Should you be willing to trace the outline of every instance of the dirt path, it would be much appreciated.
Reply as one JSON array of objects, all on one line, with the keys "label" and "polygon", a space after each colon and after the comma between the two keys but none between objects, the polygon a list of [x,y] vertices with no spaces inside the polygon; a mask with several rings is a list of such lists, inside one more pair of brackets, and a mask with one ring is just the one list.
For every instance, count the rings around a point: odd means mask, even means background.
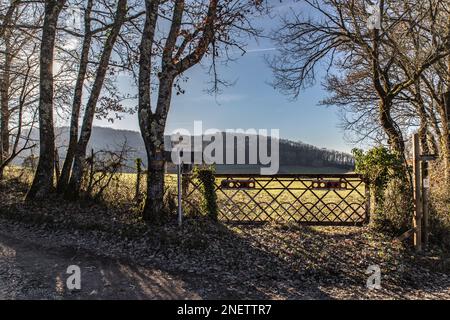
[{"label": "dirt path", "polygon": [[[148,268],[139,267],[102,257],[97,256],[71,248],[55,249],[46,247],[24,240],[17,239],[4,234],[0,233],[0,299],[188,299],[199,299],[198,295],[186,289],[184,282],[161,271]],[[78,265],[81,270],[81,291],[69,291],[66,286],[66,280],[69,276],[66,272],[68,265]]]},{"label": "dirt path", "polygon": [[[182,230],[176,229],[158,233],[154,239],[150,236],[133,239],[119,238],[103,232],[46,228],[41,225],[31,225],[0,219],[0,299],[351,299],[450,299],[450,274],[440,260],[410,257],[407,252],[387,239],[380,238],[366,230],[347,228],[287,228],[283,226],[249,227],[236,229],[214,224],[203,225],[199,230],[197,224],[188,225]],[[382,286],[380,290],[367,290],[367,265],[379,265],[382,272]],[[67,267],[75,264],[81,268],[81,291],[71,291],[66,288]]]}]

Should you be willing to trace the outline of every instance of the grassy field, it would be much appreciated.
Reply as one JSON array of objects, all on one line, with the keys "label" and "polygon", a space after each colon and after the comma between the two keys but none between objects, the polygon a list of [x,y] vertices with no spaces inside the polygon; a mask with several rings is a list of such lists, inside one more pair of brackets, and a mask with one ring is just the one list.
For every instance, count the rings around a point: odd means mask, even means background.
[{"label": "grassy field", "polygon": [[[219,188],[222,178],[216,179],[216,192],[220,218],[233,221],[262,221],[273,220],[315,222],[363,222],[365,215],[365,185],[357,179],[347,179],[347,188],[340,190],[320,190],[312,188],[313,178],[304,178],[300,180],[295,178],[281,178],[273,179],[268,176],[248,179],[255,182],[255,188],[240,190]],[[187,207],[198,207],[198,199],[201,199],[201,193],[194,187],[199,182],[193,181],[185,202]],[[336,178],[330,179],[325,180],[340,181]]]},{"label": "grassy field", "polygon": [[[220,188],[221,182],[225,177],[216,178],[216,193],[220,219],[231,221],[269,221],[274,220],[312,222],[348,222],[360,223],[364,221],[365,215],[365,185],[356,178],[346,178],[347,189],[339,190],[319,190],[312,188],[313,178],[304,178],[300,180],[293,178],[278,178],[274,180],[270,177],[250,178],[255,184],[255,189],[239,190],[229,190]],[[102,199],[112,205],[132,203],[136,201],[136,193],[137,175],[133,173],[116,173],[110,179],[106,178],[109,183],[102,193]],[[201,204],[202,194],[197,187],[200,181],[192,180],[184,194],[184,209],[187,215],[196,215],[201,214]],[[18,167],[9,167],[6,172],[6,176],[30,184],[32,177],[32,173],[30,169]],[[177,184],[177,176],[173,174],[166,174],[166,201],[176,204]],[[143,174],[140,179],[139,194],[139,199],[143,199],[146,186],[146,178]],[[95,194],[101,186],[100,183],[91,193]],[[325,180],[340,181],[336,178],[325,178]]]}]

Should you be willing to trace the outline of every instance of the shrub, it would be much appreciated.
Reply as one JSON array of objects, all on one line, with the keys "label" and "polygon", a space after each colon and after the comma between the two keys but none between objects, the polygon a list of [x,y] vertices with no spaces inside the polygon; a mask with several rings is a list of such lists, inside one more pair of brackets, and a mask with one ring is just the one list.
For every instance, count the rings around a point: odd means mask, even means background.
[{"label": "shrub", "polygon": [[366,183],[368,183],[372,192],[374,203],[372,214],[372,223],[375,228],[392,233],[404,231],[410,227],[411,215],[413,208],[412,195],[408,177],[408,173],[401,156],[393,152],[382,146],[377,146],[365,152],[359,149],[353,149],[353,153],[355,160],[355,171],[365,177]]},{"label": "shrub", "polygon": [[430,237],[430,241],[439,246],[448,252],[450,251],[450,189],[445,180],[445,175],[441,174],[445,168],[443,161],[437,161],[436,163],[432,163],[430,170],[430,179],[431,183],[430,194]]},{"label": "shrub", "polygon": [[388,182],[384,191],[384,195],[383,202],[380,209],[381,211],[376,214],[374,218],[374,226],[379,230],[391,234],[398,234],[406,231],[412,227],[412,216],[414,208],[411,193],[407,186],[407,181],[398,178],[394,178]]},{"label": "shrub", "polygon": [[206,213],[209,217],[216,221],[218,217],[217,196],[215,192],[215,181],[214,170],[212,167],[206,168],[199,168],[197,166],[194,170],[194,177],[200,181],[200,190],[202,194],[201,207],[202,212]]},{"label": "shrub", "polygon": [[170,187],[166,186],[165,189],[164,199],[164,203],[163,207],[166,214],[168,215],[172,215],[176,213],[177,211],[178,206],[176,198],[177,198],[177,191]]}]

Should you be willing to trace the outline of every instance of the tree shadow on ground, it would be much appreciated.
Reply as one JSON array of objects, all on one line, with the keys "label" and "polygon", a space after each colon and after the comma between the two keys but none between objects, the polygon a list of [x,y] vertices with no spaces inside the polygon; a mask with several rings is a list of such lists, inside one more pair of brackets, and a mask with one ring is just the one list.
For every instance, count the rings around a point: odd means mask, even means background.
[{"label": "tree shadow on ground", "polygon": [[[3,292],[3,298],[8,299],[187,299],[199,299],[197,294],[187,291],[184,287],[184,283],[159,270],[147,269],[143,267],[133,266],[127,263],[89,253],[83,250],[71,248],[46,248],[35,244],[1,235],[0,240],[1,251],[0,264],[8,265],[9,273],[0,275],[0,281]],[[66,282],[71,274],[67,274],[67,268],[71,265],[76,265],[80,267],[81,273],[81,290],[71,290],[67,288]]]},{"label": "tree shadow on ground", "polygon": [[184,227],[180,230],[164,233],[158,232],[159,238],[158,242],[159,251],[153,258],[146,261],[151,264],[155,264],[163,270],[180,278],[194,291],[202,298],[209,299],[331,299],[316,284],[308,282],[280,256],[265,248],[255,245],[254,241],[246,236],[242,229],[232,229],[219,222],[213,222],[206,219],[197,218],[185,221]]},{"label": "tree shadow on ground", "polygon": [[[229,225],[198,217],[186,219],[182,229],[178,227],[174,218],[163,227],[146,226],[131,213],[87,204],[71,203],[50,199],[41,203],[23,204],[22,197],[14,196],[12,189],[0,190],[4,204],[0,204],[0,213],[9,219],[22,221],[34,226],[46,225],[45,232],[28,231],[28,235],[4,240],[15,254],[4,262],[18,282],[25,287],[10,297],[152,299],[194,298],[211,299],[320,299],[343,298],[400,298],[411,297],[412,293],[420,291],[419,296],[429,298],[450,298],[448,272],[437,272],[424,265],[401,246],[394,245],[390,240],[365,228],[347,227],[301,227],[294,223],[255,225]],[[70,292],[65,289],[66,267],[78,261],[85,278],[82,292]],[[370,265],[379,265],[382,273],[382,289],[379,293],[366,289],[367,269]],[[31,240],[34,236],[45,240],[51,232],[63,234],[52,238],[50,248],[42,247]],[[14,283],[0,274],[4,286],[14,291]],[[14,275],[14,269],[27,271],[22,275]]]},{"label": "tree shadow on ground", "polygon": [[[9,293],[5,294],[5,298],[12,299],[286,299],[325,299],[330,298],[316,287],[305,286],[301,279],[296,277],[284,262],[270,253],[252,246],[248,240],[218,224],[214,224],[214,231],[209,228],[200,239],[193,236],[185,239],[178,245],[173,242],[163,244],[158,254],[150,254],[151,250],[139,249],[133,259],[112,259],[79,247],[67,246],[55,242],[49,247],[25,240],[2,235],[0,237],[2,247],[7,248],[10,253],[8,257],[2,255],[3,263],[7,264],[16,277],[16,281],[1,276],[2,287],[9,288]],[[69,276],[66,272],[68,265],[78,265],[81,270],[82,289],[78,291],[69,291],[66,286],[66,281]],[[222,240],[227,241],[227,245],[223,245]],[[209,244],[203,243],[208,238]]]},{"label": "tree shadow on ground", "polygon": [[[425,265],[400,244],[396,244],[390,239],[372,231],[368,228],[352,227],[304,227],[294,224],[281,224],[261,228],[247,229],[248,238],[256,239],[261,246],[266,247],[268,243],[272,243],[272,252],[282,257],[290,267],[307,278],[315,280],[323,290],[328,292],[327,287],[343,291],[347,297],[370,297],[374,296],[394,298],[404,298],[415,292],[423,292],[427,298],[435,298],[450,297],[450,280],[448,273],[432,270]],[[369,274],[365,272],[370,265],[378,265],[381,270],[382,290],[375,292],[367,289],[366,284]]]}]

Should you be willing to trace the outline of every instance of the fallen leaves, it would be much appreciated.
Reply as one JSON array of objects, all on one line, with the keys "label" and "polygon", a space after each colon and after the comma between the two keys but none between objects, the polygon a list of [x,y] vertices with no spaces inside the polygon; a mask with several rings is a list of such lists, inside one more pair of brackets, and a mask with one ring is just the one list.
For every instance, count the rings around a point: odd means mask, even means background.
[{"label": "fallen leaves", "polygon": [[[186,218],[182,228],[178,227],[175,219],[160,227],[145,225],[131,208],[108,208],[97,204],[64,202],[59,198],[29,205],[22,203],[20,193],[15,197],[10,194],[7,201],[0,205],[0,216],[10,219],[9,223],[2,223],[0,229],[37,242],[60,247],[73,247],[93,252],[97,255],[118,259],[124,259],[130,263],[157,268],[182,279],[203,298],[270,299],[323,299],[334,298],[343,299],[396,298],[450,298],[450,279],[448,269],[434,270],[432,266],[446,265],[435,256],[417,258],[402,245],[393,243],[390,239],[367,228],[347,227],[304,227],[293,224],[240,225],[229,225],[213,222],[204,218]],[[369,290],[365,287],[367,278],[366,268],[374,264],[380,265],[382,275],[382,290]]]}]

